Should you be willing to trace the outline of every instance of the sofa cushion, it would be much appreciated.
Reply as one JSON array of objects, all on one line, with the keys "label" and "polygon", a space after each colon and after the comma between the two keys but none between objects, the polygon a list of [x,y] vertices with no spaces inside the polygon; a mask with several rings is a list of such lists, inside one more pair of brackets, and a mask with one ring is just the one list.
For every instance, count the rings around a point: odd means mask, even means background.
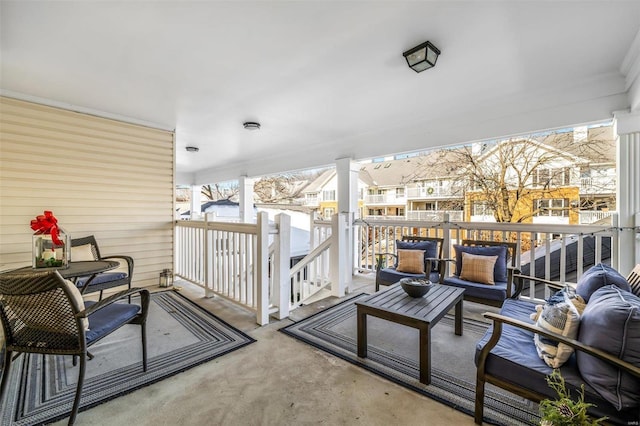
[{"label": "sofa cushion", "polygon": [[[127,273],[117,272],[104,272],[96,275],[89,285],[89,287],[95,285],[102,284],[123,279],[127,277]],[[86,277],[81,277],[76,280],[77,287],[82,288],[90,276],[84,276]]]},{"label": "sofa cushion", "polygon": [[[398,240],[396,240],[396,250],[424,250],[424,259],[431,258],[438,258],[438,249],[436,241],[419,241],[413,242]],[[438,270],[438,262],[432,262],[431,269],[434,272]]]},{"label": "sofa cushion", "polygon": [[625,278],[614,269],[607,265],[601,264],[596,264],[583,273],[576,286],[577,294],[579,295],[588,303],[592,294],[601,287],[608,285],[615,285],[627,291],[631,291],[631,288]]},{"label": "sofa cushion", "polygon": [[[578,335],[581,314],[585,307],[583,299],[579,296],[575,294],[575,290],[569,287],[566,287],[550,297],[545,305],[543,305],[536,321],[536,325],[547,331],[555,333],[572,339],[576,339]],[[548,338],[535,334],[534,339],[538,355],[551,367],[558,368],[566,362],[574,351],[572,347]]]},{"label": "sofa cushion", "polygon": [[494,269],[498,256],[491,256],[475,255],[463,252],[462,255],[462,262],[461,271],[459,279],[491,285],[495,284],[494,277]]},{"label": "sofa cushion", "polygon": [[405,272],[415,274],[424,274],[424,250],[420,250],[410,249],[412,250],[397,249],[398,264],[396,268],[398,272]]},{"label": "sofa cushion", "polygon": [[[640,368],[640,298],[614,285],[608,285],[597,290],[592,294],[583,314],[578,339],[585,344],[598,348]],[[638,406],[640,399],[640,380],[626,373],[622,373],[616,368],[605,362],[578,351],[577,356],[578,367],[585,381],[618,410]]]},{"label": "sofa cushion", "polygon": [[394,268],[382,268],[378,273],[377,278],[383,282],[391,283],[395,283],[404,278],[409,278],[422,279],[427,278],[433,282],[439,282],[439,272],[430,272],[429,277],[424,274],[411,274],[407,273],[399,272]]},{"label": "sofa cushion", "polygon": [[453,245],[456,255],[456,271],[455,275],[459,277],[462,269],[462,253],[468,253],[476,255],[489,256],[499,256],[494,267],[494,282],[507,282],[507,246],[473,246]]},{"label": "sofa cushion", "polygon": [[465,289],[464,297],[478,298],[499,301],[503,301],[507,296],[507,282],[497,282],[493,285],[488,285],[476,282],[464,280],[454,276],[444,278],[443,284],[457,287]]}]

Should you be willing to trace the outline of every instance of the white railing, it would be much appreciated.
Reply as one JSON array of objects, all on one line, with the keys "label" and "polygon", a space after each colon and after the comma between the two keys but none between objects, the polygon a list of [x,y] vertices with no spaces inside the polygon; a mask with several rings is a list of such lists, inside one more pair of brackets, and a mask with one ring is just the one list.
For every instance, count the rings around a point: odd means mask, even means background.
[{"label": "white railing", "polygon": [[[373,221],[356,221],[360,228],[356,238],[358,268],[365,270],[374,270],[378,253],[393,252],[395,241],[405,235],[437,236],[444,239],[443,258],[452,258],[453,246],[463,239],[506,241],[516,242],[519,248],[515,264],[527,276],[563,281],[578,279],[589,266],[605,260],[615,267],[618,262],[617,245],[618,233],[617,228],[606,225],[548,225],[497,223],[483,223],[444,221]],[[535,299],[549,296],[531,280],[529,286],[521,297]]]},{"label": "white railing", "polygon": [[394,193],[387,193],[389,194],[365,195],[364,202],[366,205],[372,204],[400,204],[405,205],[408,198],[404,195],[401,196]]},{"label": "white railing", "polygon": [[445,217],[445,213],[449,215],[449,220],[454,221],[463,221],[464,217],[464,211],[442,210],[411,210],[406,213],[407,220],[428,221],[443,221]]},{"label": "white railing", "polygon": [[614,212],[596,211],[579,211],[579,224],[593,224],[602,221],[606,219],[608,224],[610,225],[614,214]]},{"label": "white railing", "polygon": [[310,219],[310,242],[311,252],[291,268],[290,273],[292,291],[291,310],[306,303],[324,290],[326,296],[331,295],[342,297],[351,282],[352,262],[349,249],[349,237],[352,227],[346,214],[336,214],[331,221]]},{"label": "white railing", "polygon": [[[256,313],[256,323],[263,325],[268,323],[269,314],[276,314],[280,319],[288,315],[289,303],[282,303],[290,300],[288,275],[289,249],[289,221],[280,222],[279,228],[269,226],[267,214],[260,212],[255,223],[238,223],[199,221],[175,221],[175,275],[205,289],[207,295],[218,295],[241,305]],[[275,246],[270,250],[269,245],[270,239],[274,240]],[[281,270],[284,263],[287,274]]]},{"label": "white railing", "polygon": [[420,199],[427,198],[443,197],[458,198],[462,198],[458,195],[453,193],[453,190],[449,187],[444,187],[435,186],[431,187],[407,188],[406,193],[407,198],[411,199],[420,198]]},{"label": "white railing", "polygon": [[580,178],[580,192],[583,193],[593,194],[608,193],[615,193],[616,189],[616,176],[599,176],[597,177]]}]

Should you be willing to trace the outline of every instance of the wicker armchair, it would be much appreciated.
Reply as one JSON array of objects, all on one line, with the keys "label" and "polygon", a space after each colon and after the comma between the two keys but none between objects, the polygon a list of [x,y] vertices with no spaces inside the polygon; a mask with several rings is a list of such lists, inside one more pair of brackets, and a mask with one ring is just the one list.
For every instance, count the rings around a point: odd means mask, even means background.
[{"label": "wicker armchair", "polygon": [[94,236],[91,235],[86,237],[71,239],[71,261],[113,260],[120,262],[120,267],[114,270],[102,273],[92,277],[81,277],[76,280],[76,284],[81,290],[82,294],[100,292],[99,298],[102,299],[103,291],[114,287],[125,286],[130,289],[134,265],[133,257],[123,255],[101,256],[98,244]]},{"label": "wicker armchair", "polygon": [[[143,369],[147,371],[146,332],[145,327],[150,297],[148,290],[135,288],[120,292],[99,302],[83,302],[81,294],[75,285],[69,281],[63,279],[57,271],[30,271],[0,273],[0,315],[6,343],[4,358],[4,369],[0,386],[0,401],[6,391],[12,359],[22,353],[74,356],[74,362],[79,358],[79,374],[75,397],[69,420],[70,425],[74,423],[79,407],[86,366],[86,359],[94,357],[87,351],[89,347],[125,324],[136,324],[141,326]],[[114,303],[133,294],[139,294],[141,305],[126,303]]]}]

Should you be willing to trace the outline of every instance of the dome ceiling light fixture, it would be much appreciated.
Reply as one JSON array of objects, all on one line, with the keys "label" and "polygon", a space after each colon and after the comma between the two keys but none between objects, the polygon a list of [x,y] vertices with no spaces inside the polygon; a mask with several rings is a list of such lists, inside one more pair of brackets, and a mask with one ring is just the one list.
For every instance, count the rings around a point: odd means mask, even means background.
[{"label": "dome ceiling light fixture", "polygon": [[187,152],[198,152],[200,148],[192,146],[187,146],[186,149]]},{"label": "dome ceiling light fixture", "polygon": [[244,122],[243,125],[244,129],[251,130],[249,131],[259,130],[261,126],[260,123],[256,122]]},{"label": "dome ceiling light fixture", "polygon": [[418,73],[433,67],[435,66],[437,59],[440,54],[440,50],[430,42],[427,41],[403,53],[409,67]]}]

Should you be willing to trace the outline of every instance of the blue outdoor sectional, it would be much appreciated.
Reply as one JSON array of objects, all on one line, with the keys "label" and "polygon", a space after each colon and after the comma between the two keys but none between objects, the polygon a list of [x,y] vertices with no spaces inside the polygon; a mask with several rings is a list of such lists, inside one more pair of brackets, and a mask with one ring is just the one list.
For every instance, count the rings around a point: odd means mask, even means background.
[{"label": "blue outdoor sectional", "polygon": [[[506,299],[498,314],[490,313],[484,315],[494,322],[477,345],[475,359],[477,370],[475,423],[482,424],[485,383],[489,383],[536,402],[557,397],[554,390],[548,386],[546,378],[554,369],[551,365],[558,367],[572,396],[578,398],[580,388],[584,383],[585,401],[594,404],[588,411],[595,418],[608,416],[607,423],[627,426],[640,424],[640,284],[634,283],[633,287],[615,270],[605,265],[599,264],[587,270],[574,287],[565,287],[555,298],[559,305],[553,305],[551,300],[539,308],[533,302],[517,299]],[[563,298],[572,297],[582,300],[582,311],[571,332],[567,331],[572,320],[558,315],[575,309],[574,305],[571,309],[557,310],[547,322],[541,319],[546,309],[552,310],[560,306],[566,307],[568,302],[557,301]],[[557,283],[536,279],[548,285],[557,287]],[[523,280],[532,278],[519,275],[516,279]],[[553,359],[561,354],[567,359]]]}]

